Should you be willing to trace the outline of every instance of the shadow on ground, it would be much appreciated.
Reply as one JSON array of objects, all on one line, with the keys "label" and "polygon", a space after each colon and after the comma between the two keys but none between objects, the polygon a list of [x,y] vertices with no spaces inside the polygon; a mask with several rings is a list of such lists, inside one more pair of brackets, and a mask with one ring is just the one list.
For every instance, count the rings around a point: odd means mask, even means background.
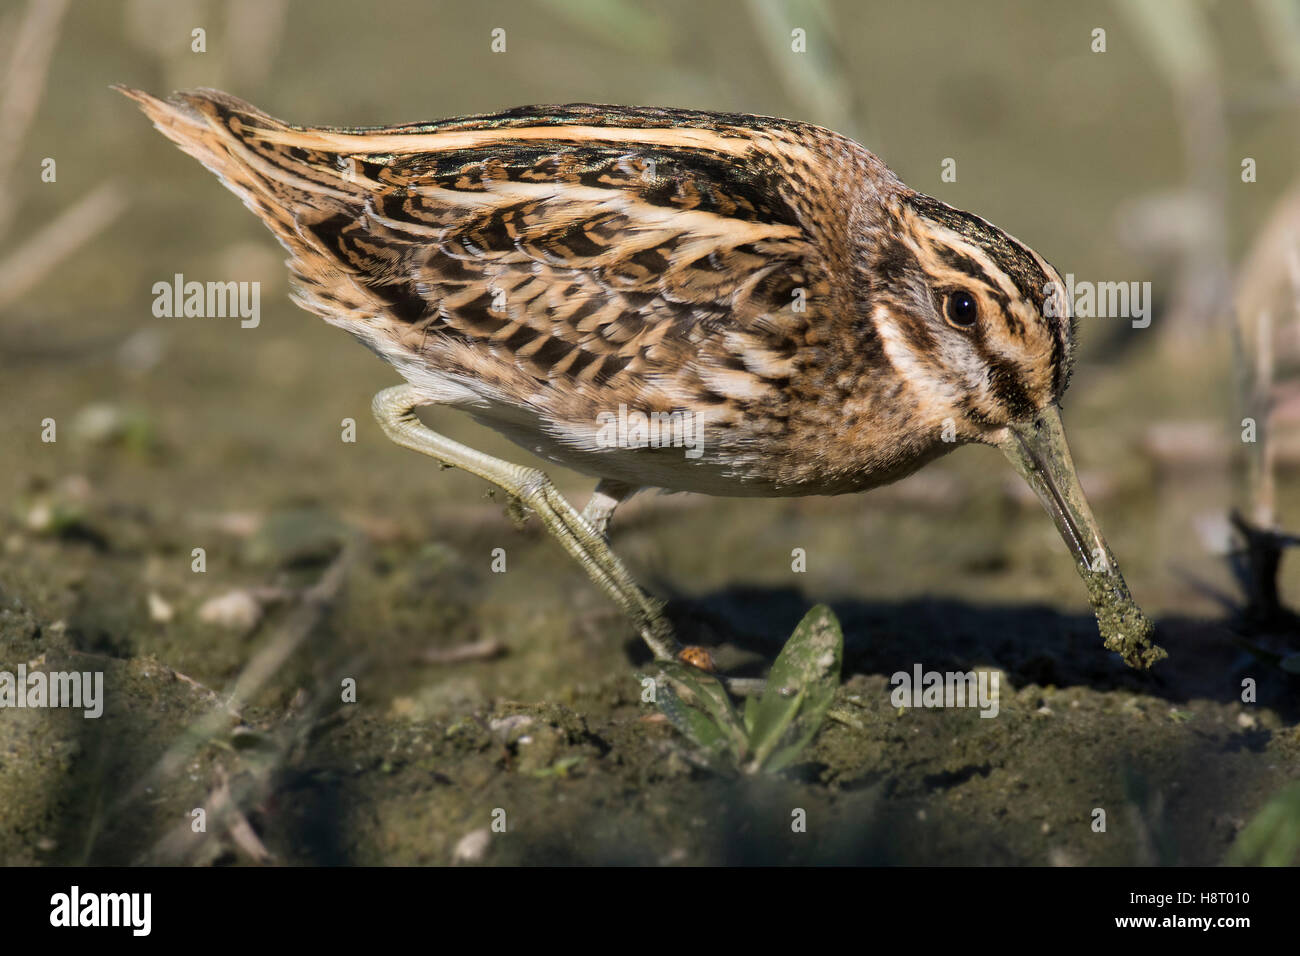
[{"label": "shadow on ground", "polygon": [[[1263,666],[1235,640],[1244,635],[1231,623],[1179,616],[1158,618],[1155,640],[1166,648],[1170,656],[1146,673],[1132,669],[1102,647],[1095,619],[1089,614],[1064,614],[1049,607],[1001,604],[977,605],[968,602],[929,598],[898,602],[866,601],[843,597],[826,600],[840,620],[845,634],[845,676],[910,672],[918,662],[925,670],[962,671],[991,666],[1004,672],[1014,685],[1083,686],[1102,692],[1119,689],[1137,691],[1178,704],[1200,697],[1225,703],[1241,700],[1242,681],[1250,678],[1288,723],[1300,719],[1300,695],[1285,692],[1294,686],[1290,677],[1274,667]],[[812,603],[798,588],[738,588],[671,602],[668,610],[686,641],[716,648],[737,675],[761,676]],[[1300,631],[1267,635],[1280,649],[1300,647]],[[649,659],[638,641],[625,646],[630,659],[639,665]]]}]

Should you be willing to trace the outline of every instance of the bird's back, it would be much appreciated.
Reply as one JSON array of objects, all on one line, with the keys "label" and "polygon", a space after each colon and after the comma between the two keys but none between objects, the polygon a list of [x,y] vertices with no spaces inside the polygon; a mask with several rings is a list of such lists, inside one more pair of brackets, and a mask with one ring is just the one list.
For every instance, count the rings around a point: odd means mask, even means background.
[{"label": "bird's back", "polygon": [[[265,222],[289,252],[297,303],[356,334],[434,401],[459,405],[533,450],[589,473],[647,484],[728,494],[797,493],[801,482],[831,484],[853,464],[827,455],[784,460],[773,451],[799,431],[833,426],[845,395],[844,344],[855,306],[851,284],[854,219],[903,188],[879,161],[852,141],[816,127],[772,118],[673,110],[579,105],[519,108],[500,113],[384,128],[307,128],[288,125],[225,93],[199,89],[164,100],[126,89],[167,136],[206,165]],[[686,458],[680,450],[608,442],[610,416],[685,412],[711,444],[711,455]]]}]

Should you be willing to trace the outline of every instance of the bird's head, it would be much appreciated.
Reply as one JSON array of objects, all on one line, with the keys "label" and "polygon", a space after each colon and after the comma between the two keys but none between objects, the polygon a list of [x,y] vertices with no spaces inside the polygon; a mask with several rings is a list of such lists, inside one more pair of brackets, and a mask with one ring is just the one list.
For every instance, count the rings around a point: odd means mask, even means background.
[{"label": "bird's head", "polygon": [[[879,231],[870,263],[872,326],[888,359],[910,385],[915,416],[937,433],[936,442],[978,442],[999,447],[1038,495],[1087,580],[1100,621],[1106,613],[1114,618],[1107,641],[1122,631],[1145,638],[1152,628],[1134,604],[1080,486],[1062,426],[1058,402],[1069,383],[1074,358],[1075,328],[1061,275],[1038,254],[987,221],[922,194],[908,192],[892,207],[890,223]],[[1140,653],[1125,645],[1126,657]]]},{"label": "bird's head", "polygon": [[1074,332],[1060,274],[1034,251],[981,218],[913,192],[899,201],[873,250],[873,324],[891,363],[916,385],[920,418],[945,426],[948,441],[997,443],[1001,432],[1014,423],[1030,421],[1059,398],[1067,387],[1073,362]]}]

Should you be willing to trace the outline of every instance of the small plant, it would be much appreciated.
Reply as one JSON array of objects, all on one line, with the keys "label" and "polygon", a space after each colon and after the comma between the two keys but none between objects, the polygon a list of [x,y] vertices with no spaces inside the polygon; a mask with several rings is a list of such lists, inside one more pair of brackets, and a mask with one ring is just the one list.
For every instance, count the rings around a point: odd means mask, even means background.
[{"label": "small plant", "polygon": [[687,664],[665,663],[656,679],[656,701],[673,725],[699,747],[717,758],[729,757],[747,773],[778,772],[792,764],[817,734],[839,684],[844,640],[838,620],[828,607],[818,604],[802,619],[773,665],[761,697],[748,697],[740,714],[722,683],[714,675]]},{"label": "small plant", "polygon": [[1229,852],[1226,861],[1229,865],[1294,866],[1300,858],[1300,781],[1287,786],[1271,799],[1249,824],[1243,828]]}]

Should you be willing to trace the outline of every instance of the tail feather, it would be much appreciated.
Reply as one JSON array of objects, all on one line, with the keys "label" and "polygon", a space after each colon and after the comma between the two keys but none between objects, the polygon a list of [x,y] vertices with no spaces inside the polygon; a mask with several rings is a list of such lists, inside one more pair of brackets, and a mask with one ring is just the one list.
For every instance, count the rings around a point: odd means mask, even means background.
[{"label": "tail feather", "polygon": [[118,85],[114,88],[136,101],[158,129],[184,151],[200,161],[234,191],[264,189],[266,184],[252,175],[255,171],[250,141],[243,131],[285,126],[248,104],[220,91],[204,89],[175,93],[165,101],[146,92]]},{"label": "tail feather", "polygon": [[117,86],[118,90],[137,102],[158,130],[211,171],[255,213],[264,220],[290,252],[297,253],[293,240],[302,239],[286,207],[285,198],[301,201],[303,197],[282,197],[283,189],[259,162],[248,142],[239,135],[242,130],[280,124],[250,105],[219,91],[203,89],[177,93],[165,100],[140,90]]},{"label": "tail feather", "polygon": [[[297,281],[294,298],[302,306],[342,326],[371,318],[380,306],[362,285],[348,279],[357,272],[323,241],[315,227],[329,220],[355,220],[364,216],[368,197],[339,170],[337,150],[322,149],[308,130],[291,127],[237,98],[219,90],[199,88],[161,99],[146,92],[119,85],[114,87],[139,105],[158,130],[211,171],[265,223],[291,256],[286,262]],[[333,154],[328,162],[321,162],[322,154]],[[277,137],[274,143],[263,134]]]}]

